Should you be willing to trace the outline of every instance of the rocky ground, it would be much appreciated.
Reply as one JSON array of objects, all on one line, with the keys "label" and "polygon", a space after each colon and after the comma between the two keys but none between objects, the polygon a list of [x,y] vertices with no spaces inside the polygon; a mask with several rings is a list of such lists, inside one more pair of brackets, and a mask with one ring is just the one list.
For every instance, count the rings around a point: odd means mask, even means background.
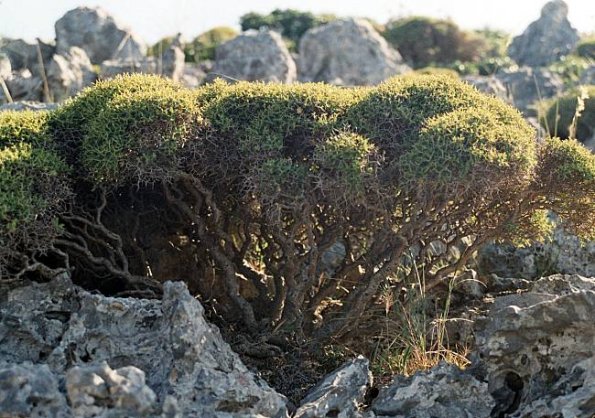
[{"label": "rocky ground", "polygon": [[368,360],[359,356],[326,377],[308,393],[296,408],[246,367],[222,338],[217,328],[205,321],[203,308],[181,282],[166,282],[162,301],[104,297],[74,286],[66,277],[14,289],[3,288],[0,297],[0,417],[288,417],[567,417],[592,417],[595,412],[595,328],[592,321],[595,308],[595,279],[574,275],[554,275],[531,282],[521,281],[524,290],[510,292],[520,286],[515,280],[501,280],[501,294],[485,296],[483,313],[474,318],[475,347],[471,366],[464,371],[444,362],[433,369],[408,377],[396,375],[391,383],[383,387],[375,386],[370,373]]}]

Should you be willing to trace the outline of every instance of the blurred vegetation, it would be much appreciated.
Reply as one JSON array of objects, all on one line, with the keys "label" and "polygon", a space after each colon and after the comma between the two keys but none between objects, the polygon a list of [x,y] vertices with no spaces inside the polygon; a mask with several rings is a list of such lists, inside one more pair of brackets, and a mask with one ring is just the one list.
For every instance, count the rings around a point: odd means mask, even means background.
[{"label": "blurred vegetation", "polygon": [[312,13],[291,9],[276,9],[266,15],[253,12],[244,15],[240,17],[240,23],[242,31],[253,29],[259,29],[262,27],[278,31],[286,40],[288,47],[292,52],[298,49],[300,39],[306,31],[312,28],[329,22],[337,18],[331,14],[324,14],[316,15]]},{"label": "blurred vegetation", "polygon": [[[217,46],[236,37],[239,33],[231,27],[221,26],[211,29],[197,36],[193,40],[182,45],[184,52],[186,62],[195,63],[206,60],[214,60]],[[163,38],[148,49],[147,55],[158,57],[166,50],[170,47],[175,37],[169,36]]]},{"label": "blurred vegetation", "polygon": [[500,32],[492,31],[471,32],[461,30],[453,21],[435,19],[424,17],[409,17],[403,19],[393,20],[386,24],[383,34],[392,46],[399,50],[404,59],[412,64],[414,68],[420,68],[432,65],[447,66],[457,61],[466,62],[478,62],[484,57],[500,53],[502,48],[500,44],[503,36]]},{"label": "blurred vegetation", "polygon": [[551,136],[566,139],[572,137],[580,141],[584,142],[594,137],[595,133],[595,86],[591,85],[574,89],[567,93],[561,98],[550,100],[545,110],[545,117],[541,118],[541,123],[544,128]]},{"label": "blurred vegetation", "polygon": [[234,38],[239,34],[234,28],[224,26],[220,26],[211,29],[199,35],[190,42],[185,45],[184,50],[186,62],[199,62],[205,60],[214,60],[217,46]]}]

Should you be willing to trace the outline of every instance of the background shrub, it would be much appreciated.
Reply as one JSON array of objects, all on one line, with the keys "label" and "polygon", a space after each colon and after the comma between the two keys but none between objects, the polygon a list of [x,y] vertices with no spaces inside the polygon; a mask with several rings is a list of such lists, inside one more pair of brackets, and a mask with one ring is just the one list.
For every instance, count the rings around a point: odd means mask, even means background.
[{"label": "background shrub", "polygon": [[243,32],[250,29],[259,29],[263,27],[278,31],[286,40],[290,50],[295,51],[300,39],[306,31],[312,28],[329,22],[337,18],[333,15],[327,14],[319,15],[315,15],[309,12],[304,12],[292,9],[276,9],[267,15],[251,12],[240,17],[240,24]]},{"label": "background shrub", "polygon": [[412,17],[388,22],[383,34],[392,46],[399,50],[404,59],[411,63],[416,69],[433,65],[447,65],[457,61],[468,62],[477,62],[491,48],[484,39],[476,34],[459,29],[455,23],[447,20],[440,20],[423,17]]},{"label": "background shrub", "polygon": [[190,42],[184,45],[185,58],[186,62],[198,62],[206,60],[214,60],[216,47],[236,37],[238,34],[236,30],[230,27],[220,26],[211,29],[197,36]]}]

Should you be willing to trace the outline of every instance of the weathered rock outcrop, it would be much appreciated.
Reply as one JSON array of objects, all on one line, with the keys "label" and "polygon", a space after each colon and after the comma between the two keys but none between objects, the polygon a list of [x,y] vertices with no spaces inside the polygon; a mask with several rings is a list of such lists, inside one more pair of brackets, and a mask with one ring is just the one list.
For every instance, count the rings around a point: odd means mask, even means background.
[{"label": "weathered rock outcrop", "polygon": [[290,83],[296,81],[296,65],[280,35],[275,31],[255,30],[249,30],[217,47],[216,52],[216,58],[213,72],[219,74],[239,80]]},{"label": "weathered rock outcrop", "polygon": [[85,87],[90,85],[97,79],[91,63],[85,51],[77,47],[73,47],[64,55],[56,54],[52,57],[47,66],[47,79],[50,92],[53,101],[59,102],[76,94]]},{"label": "weathered rock outcrop", "polygon": [[[62,278],[46,284],[36,284],[0,293],[0,376],[9,376],[0,380],[0,416],[100,416],[104,417],[143,416],[192,416],[215,417],[250,416],[282,417],[286,415],[285,399],[248,371],[238,357],[221,338],[218,330],[205,321],[202,307],[188,292],[184,284],[167,282],[164,286],[163,301],[116,298],[109,298],[89,293],[73,285],[68,279]],[[17,393],[22,402],[16,404],[1,401]],[[30,383],[23,392],[21,388],[26,381]],[[55,383],[65,381],[65,388]]]},{"label": "weathered rock outcrop", "polygon": [[333,21],[325,25],[313,28],[306,32],[300,41],[299,75],[300,81],[308,82],[312,81],[316,82],[320,81],[340,85],[372,85],[377,84],[391,76],[410,70],[403,62],[400,54],[389,46],[385,39],[377,33],[370,23],[362,19],[342,19]]},{"label": "weathered rock outcrop", "polygon": [[564,86],[562,79],[557,75],[546,69],[538,68],[522,67],[515,71],[499,72],[494,76],[507,88],[507,96],[512,98],[512,103],[526,116],[532,116],[536,115],[535,104],[540,100],[554,97],[562,93]]},{"label": "weathered rock outcrop", "polygon": [[12,71],[12,67],[9,59],[7,55],[2,53],[0,53],[0,77],[3,79],[9,78],[11,75]]},{"label": "weathered rock outcrop", "polygon": [[21,39],[3,39],[0,45],[0,52],[6,54],[10,60],[13,72],[27,69],[31,71],[34,76],[41,76],[40,61],[40,56],[43,63],[47,63],[55,52],[55,46],[45,43],[39,40],[35,43],[30,43]]},{"label": "weathered rock outcrop", "polygon": [[[43,82],[41,78],[33,75],[29,69],[12,71],[12,75],[4,80],[7,89],[13,101],[41,101],[43,98]],[[0,89],[0,103],[8,102],[9,100],[5,95],[3,89]]]},{"label": "weathered rock outcrop", "polygon": [[374,402],[372,409],[377,416],[392,417],[411,417],[422,418],[447,417],[488,418],[495,404],[488,391],[488,384],[478,380],[470,374],[462,371],[455,366],[446,363],[442,363],[427,372],[418,373],[410,377],[398,376],[388,388],[382,390]]},{"label": "weathered rock outcrop", "polygon": [[[396,376],[390,385],[380,390],[376,398],[363,400],[363,389],[366,385],[365,369],[356,366],[357,360],[325,378],[323,382],[310,393],[296,413],[296,417],[333,416],[354,418],[407,417],[425,418],[442,417],[492,418],[499,417],[535,418],[550,417],[572,417],[591,418],[595,410],[595,329],[592,318],[595,307],[595,278],[555,274],[532,283],[524,281],[525,292],[496,297],[488,308],[488,314],[476,320],[476,349],[473,365],[464,371],[444,362],[425,372],[418,373],[410,377]],[[367,409],[361,404],[371,404]]]},{"label": "weathered rock outcrop", "polygon": [[491,393],[496,401],[496,407],[492,416],[531,417],[553,416],[576,417],[590,417],[595,410],[595,374],[592,367],[595,362],[595,328],[592,323],[595,310],[595,278],[588,279],[580,276],[555,275],[537,280],[527,293],[504,296],[495,299],[486,318],[477,322],[476,345]]},{"label": "weathered rock outcrop", "polygon": [[99,64],[105,60],[118,59],[135,61],[144,58],[146,51],[146,45],[129,29],[122,25],[104,10],[100,8],[79,7],[68,12],[55,23],[57,53],[61,54],[68,53],[71,47],[76,46],[82,48],[87,54],[93,64]]},{"label": "weathered rock outcrop", "polygon": [[367,391],[372,383],[372,379],[368,360],[360,356],[327,376],[315,387],[308,393],[295,413],[293,418],[312,418],[336,416],[345,417],[350,417],[355,415],[364,402]]},{"label": "weathered rock outcrop", "polygon": [[578,32],[573,28],[568,20],[568,5],[562,0],[554,0],[547,3],[542,9],[540,18],[529,25],[523,34],[514,38],[508,49],[508,55],[519,64],[534,67],[544,66],[558,60],[572,51],[579,40]]},{"label": "weathered rock outcrop", "polygon": [[534,279],[550,273],[578,274],[588,277],[595,277],[595,241],[583,243],[575,236],[565,231],[561,228],[556,228],[551,242],[537,243],[527,247],[517,247],[507,244],[490,244],[480,250],[478,260],[480,270],[485,274],[494,274],[501,277],[512,277],[528,279]]},{"label": "weathered rock outcrop", "polygon": [[512,104],[513,100],[508,91],[505,85],[499,79],[494,76],[478,76],[471,75],[463,77],[464,81],[476,87],[480,91],[484,93],[492,95],[508,103]]}]

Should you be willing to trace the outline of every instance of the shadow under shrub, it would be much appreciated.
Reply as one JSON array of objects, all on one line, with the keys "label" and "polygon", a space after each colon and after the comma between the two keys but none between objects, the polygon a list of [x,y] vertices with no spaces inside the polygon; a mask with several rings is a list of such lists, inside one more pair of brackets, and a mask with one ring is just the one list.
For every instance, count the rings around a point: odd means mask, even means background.
[{"label": "shadow under shrub", "polygon": [[[496,239],[534,239],[548,232],[538,215],[545,209],[558,210],[569,226],[587,237],[595,228],[593,205],[593,157],[577,145],[561,145],[557,139],[539,145],[533,130],[516,110],[449,76],[409,76],[392,79],[374,88],[340,88],[321,84],[285,85],[240,82],[231,86],[220,81],[192,92],[157,77],[135,75],[98,83],[49,116],[48,128],[74,169],[72,178],[76,197],[72,210],[60,217],[65,230],[56,241],[91,285],[121,292],[157,291],[159,280],[181,279],[228,320],[239,321],[244,329],[282,336],[295,342],[347,340],[361,330],[360,326],[379,301],[381,288],[409,279],[422,268],[428,290],[450,278],[485,241]],[[581,190],[580,198],[563,194],[565,189]],[[559,164],[561,172],[543,168]],[[458,248],[458,258],[452,259],[452,248]]]}]

